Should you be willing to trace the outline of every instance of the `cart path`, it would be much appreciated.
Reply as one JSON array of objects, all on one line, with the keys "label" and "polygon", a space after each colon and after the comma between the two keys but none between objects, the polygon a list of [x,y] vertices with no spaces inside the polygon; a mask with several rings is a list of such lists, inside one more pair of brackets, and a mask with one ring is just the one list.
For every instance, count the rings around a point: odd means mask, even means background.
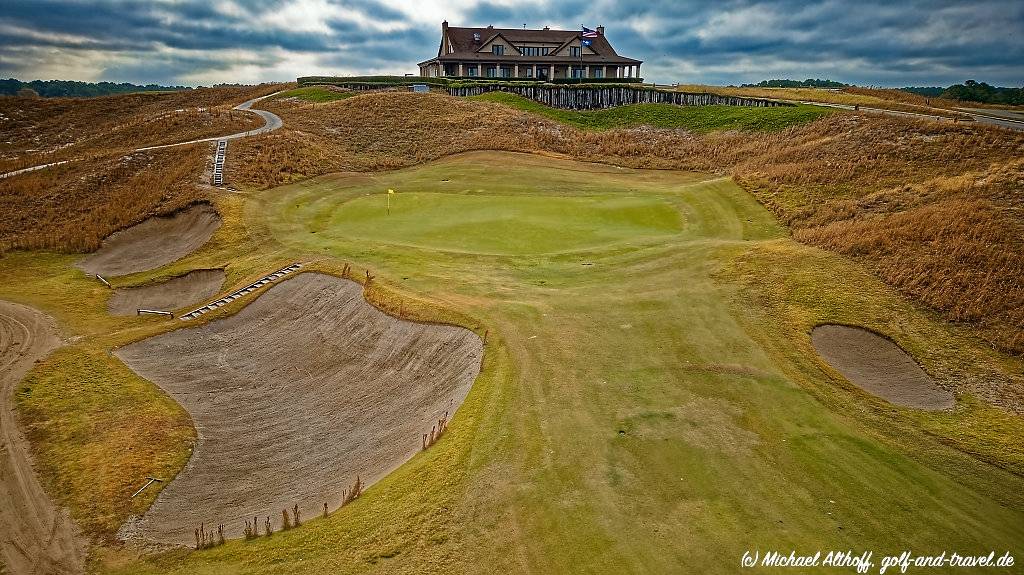
[{"label": "cart path", "polygon": [[[275,114],[269,111],[252,108],[255,103],[282,93],[282,90],[274,93],[248,100],[234,107],[235,110],[247,111],[257,114],[264,120],[264,126],[251,130],[223,136],[204,138],[169,144],[136,148],[133,152],[152,150],[189,145],[199,143],[238,139],[270,132],[283,127],[283,120]],[[0,175],[1,179],[58,165],[78,161],[82,158],[75,158],[21,169],[6,173]]]},{"label": "cart path", "polygon": [[[871,107],[801,100],[782,100],[787,102],[827,107],[846,110],[867,112],[899,117],[915,118],[943,122],[953,122],[953,119],[942,115],[919,112],[913,112]],[[995,116],[974,109],[958,108],[954,112],[970,117],[973,122],[1019,131],[1024,131],[1024,120]],[[949,111],[937,108],[931,108],[935,110]]]},{"label": "cart path", "polygon": [[15,412],[14,390],[37,359],[43,358],[62,345],[53,319],[29,307],[0,300],[0,501],[5,502],[0,507],[0,557],[11,575],[48,574],[83,574],[85,567],[85,543],[79,536],[66,510],[58,508],[45,493],[34,472],[28,442],[18,425]]}]

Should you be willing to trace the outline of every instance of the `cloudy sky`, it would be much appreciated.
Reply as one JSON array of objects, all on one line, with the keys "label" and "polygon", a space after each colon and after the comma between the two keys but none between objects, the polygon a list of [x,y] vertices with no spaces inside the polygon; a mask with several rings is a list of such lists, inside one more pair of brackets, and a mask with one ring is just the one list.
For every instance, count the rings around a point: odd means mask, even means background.
[{"label": "cloudy sky", "polygon": [[938,0],[802,2],[647,0],[641,3],[612,0],[213,0],[2,0],[0,11],[0,77],[197,85],[201,84],[287,80],[309,74],[398,74],[416,71],[415,63],[436,55],[442,19],[456,25],[568,28],[603,25],[619,53],[645,61],[643,77],[660,82],[731,84],[774,78],[826,78],[865,85],[945,85],[969,79],[1014,86],[1024,85],[1024,0],[985,0],[964,3]]}]

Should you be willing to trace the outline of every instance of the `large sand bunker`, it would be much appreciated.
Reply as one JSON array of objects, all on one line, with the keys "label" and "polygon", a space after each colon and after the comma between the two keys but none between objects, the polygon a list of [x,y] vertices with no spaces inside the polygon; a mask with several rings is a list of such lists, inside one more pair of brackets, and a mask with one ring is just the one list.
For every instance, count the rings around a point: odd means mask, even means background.
[{"label": "large sand bunker", "polygon": [[305,272],[270,289],[236,315],[195,328],[177,330],[121,348],[115,353],[139,374],[162,387],[190,412],[200,437],[186,468],[164,489],[148,512],[128,530],[157,542],[190,543],[200,522],[225,525],[227,536],[240,536],[246,518],[269,516],[278,528],[282,509],[298,504],[306,518],[321,514],[325,502],[333,508],[340,504],[342,492],[359,474],[364,482],[373,482],[405,462],[421,448],[421,436],[447,411],[451,414],[464,399],[479,371],[483,346],[479,337],[463,328],[405,322],[387,315],[365,302],[360,284],[321,274]]},{"label": "large sand bunker", "polygon": [[221,269],[203,269],[192,271],[185,275],[172,278],[166,281],[128,288],[117,288],[108,302],[108,312],[113,315],[135,315],[138,309],[144,309],[168,311],[185,307],[210,298],[217,294],[221,287],[225,278],[225,272]]},{"label": "large sand bunker", "polygon": [[206,243],[221,224],[221,219],[212,206],[205,204],[199,204],[169,216],[150,218],[139,224],[113,234],[105,239],[100,248],[77,263],[77,267],[87,273],[108,276],[118,276],[157,268],[177,260],[191,253]]},{"label": "large sand bunker", "polygon": [[892,341],[866,329],[839,325],[822,325],[813,329],[811,335],[813,344],[818,352],[830,365],[858,387],[898,405],[927,410],[939,410],[954,406],[954,398],[949,392],[937,386],[912,358]]},{"label": "large sand bunker", "polygon": [[33,471],[28,443],[15,420],[13,390],[36,361],[48,355],[61,345],[53,319],[26,306],[0,301],[0,571],[14,575],[39,573],[68,574],[85,572],[85,554],[84,545],[66,511],[58,508],[45,493]]}]

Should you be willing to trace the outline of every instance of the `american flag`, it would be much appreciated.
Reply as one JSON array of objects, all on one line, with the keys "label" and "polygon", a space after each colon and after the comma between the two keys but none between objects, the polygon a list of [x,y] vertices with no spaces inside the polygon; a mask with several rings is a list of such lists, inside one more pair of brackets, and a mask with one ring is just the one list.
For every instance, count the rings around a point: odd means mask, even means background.
[{"label": "american flag", "polygon": [[582,38],[597,38],[599,34],[595,31],[584,26],[582,28]]}]

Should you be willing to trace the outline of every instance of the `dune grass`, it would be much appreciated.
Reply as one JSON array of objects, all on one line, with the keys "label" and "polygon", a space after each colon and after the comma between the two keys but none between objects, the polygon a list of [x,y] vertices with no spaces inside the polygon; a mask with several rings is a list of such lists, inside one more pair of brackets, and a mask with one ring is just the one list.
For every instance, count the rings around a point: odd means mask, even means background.
[{"label": "dune grass", "polygon": [[[165,269],[129,278],[132,282],[184,268],[228,266],[228,288],[283,261],[307,261],[310,268],[336,272],[347,261],[376,275],[366,296],[380,308],[421,320],[453,321],[489,335],[482,373],[442,440],[369,489],[351,505],[286,532],[197,552],[177,550],[139,558],[111,546],[94,549],[94,570],[106,573],[168,573],[677,572],[681,564],[703,573],[732,573],[744,550],[771,548],[809,553],[819,549],[932,552],[1010,550],[1024,537],[1023,424],[967,395],[951,413],[921,413],[891,406],[850,386],[815,355],[807,331],[820,322],[860,323],[894,338],[945,384],[993,374],[1011,378],[1022,366],[912,305],[849,260],[794,242],[766,209],[728,179],[679,172],[632,170],[519,154],[478,152],[395,172],[331,175],[246,196],[220,197],[224,225],[202,251]],[[362,214],[387,227],[385,241],[345,235],[332,218],[352,202],[376,201],[388,186],[403,194],[460,194],[421,207],[457,220],[459,199],[649,198],[676,209],[681,223],[670,233],[585,244],[574,250],[490,253],[491,225],[469,226],[461,252],[417,238],[426,225],[410,214],[390,221],[376,213]],[[94,304],[76,306],[74,292],[56,290],[70,260],[40,262],[0,295],[35,305],[73,327],[119,343],[178,326],[160,319],[98,319]],[[63,386],[88,386],[53,362],[44,362],[31,375],[54,386],[47,397],[34,390],[26,406],[42,416]],[[55,458],[81,459],[84,451],[68,438],[57,437],[47,448]],[[110,443],[101,462],[115,474],[135,451]],[[93,389],[141,407],[160,401],[155,386],[148,396]],[[62,417],[85,416],[97,408],[86,394]],[[543,213],[534,203],[521,203],[509,216],[527,220]],[[223,307],[215,315],[235,313],[245,301]],[[567,242],[587,231],[566,227]],[[577,222],[601,220],[584,213]]]},{"label": "dune grass", "polygon": [[538,114],[585,130],[603,130],[644,126],[669,129],[681,128],[697,132],[707,132],[721,130],[776,131],[795,125],[810,122],[832,112],[823,108],[806,105],[763,108],[735,106],[679,106],[668,104],[637,104],[592,111],[577,111],[552,108],[517,95],[500,92],[491,92],[473,98],[480,100],[505,104],[521,110]]}]

